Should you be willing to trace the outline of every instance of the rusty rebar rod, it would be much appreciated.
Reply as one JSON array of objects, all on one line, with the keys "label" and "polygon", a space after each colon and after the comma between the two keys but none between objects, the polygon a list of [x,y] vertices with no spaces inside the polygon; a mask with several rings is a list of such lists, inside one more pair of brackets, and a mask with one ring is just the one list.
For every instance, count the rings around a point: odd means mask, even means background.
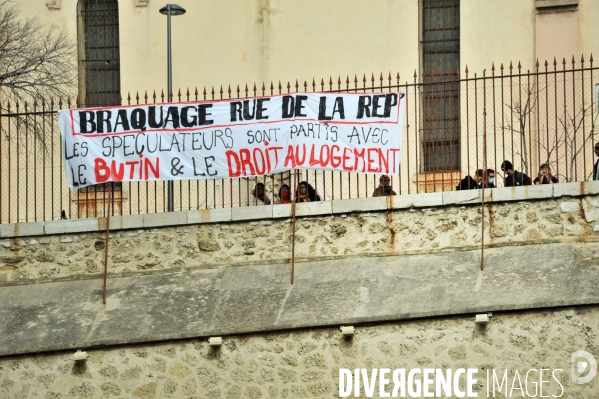
[{"label": "rusty rebar rod", "polygon": [[297,170],[293,170],[294,181],[293,186],[295,186],[295,192],[293,200],[291,203],[292,219],[292,242],[291,265],[291,285],[294,285],[294,277],[295,255],[295,240],[296,218],[296,204],[298,191],[297,182]]},{"label": "rusty rebar rod", "polygon": [[106,304],[107,280],[108,253],[109,241],[109,233],[111,206],[114,199],[114,183],[111,183],[111,200],[108,205],[108,211],[106,214],[106,227],[105,242],[104,265],[103,288],[103,304]]}]

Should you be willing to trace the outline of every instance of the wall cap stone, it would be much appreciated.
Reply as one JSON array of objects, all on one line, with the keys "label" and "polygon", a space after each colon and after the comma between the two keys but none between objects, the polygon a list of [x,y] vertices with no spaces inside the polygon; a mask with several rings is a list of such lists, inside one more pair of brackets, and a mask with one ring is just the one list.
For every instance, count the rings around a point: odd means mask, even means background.
[{"label": "wall cap stone", "polygon": [[[322,215],[344,214],[354,212],[385,211],[391,209],[422,208],[455,205],[474,205],[480,202],[481,190],[465,190],[459,191],[430,193],[324,201],[313,203],[298,204],[295,216],[302,217]],[[263,206],[210,209],[138,215],[111,216],[110,225],[111,231],[152,227],[162,227],[191,224],[229,222],[291,217],[291,205],[267,205]],[[599,194],[599,181],[585,181],[549,185],[518,187],[503,187],[485,190],[485,203],[491,204],[513,201],[521,201],[568,197],[576,197]],[[6,238],[103,231],[107,227],[105,218],[96,218],[10,224],[0,224],[0,238]]]}]

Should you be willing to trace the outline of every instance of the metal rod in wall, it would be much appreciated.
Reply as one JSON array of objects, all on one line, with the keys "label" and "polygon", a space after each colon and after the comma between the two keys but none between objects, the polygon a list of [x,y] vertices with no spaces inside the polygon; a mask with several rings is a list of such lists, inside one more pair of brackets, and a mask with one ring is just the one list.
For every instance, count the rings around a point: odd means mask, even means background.
[{"label": "metal rod in wall", "polygon": [[106,214],[106,227],[105,242],[104,265],[103,290],[103,304],[106,304],[107,280],[108,253],[109,241],[109,231],[111,211],[112,204],[114,200],[114,183],[110,183],[111,193],[111,200],[108,205],[108,210]]},{"label": "metal rod in wall", "polygon": [[[483,97],[484,101],[483,114],[483,166],[482,175],[483,179],[481,183],[482,188],[481,193],[481,257],[480,270],[484,272],[484,240],[485,218],[485,185],[488,183],[487,153],[487,142],[486,115],[487,117],[486,108],[486,88],[483,80]],[[485,182],[484,178],[487,179]]]},{"label": "metal rod in wall", "polygon": [[294,179],[293,185],[295,188],[295,192],[293,200],[291,203],[292,219],[292,242],[291,265],[291,285],[295,284],[294,283],[294,279],[295,257],[295,241],[296,219],[296,205],[298,193],[298,189],[297,182],[298,182],[297,175],[297,170],[293,170],[293,181]]}]

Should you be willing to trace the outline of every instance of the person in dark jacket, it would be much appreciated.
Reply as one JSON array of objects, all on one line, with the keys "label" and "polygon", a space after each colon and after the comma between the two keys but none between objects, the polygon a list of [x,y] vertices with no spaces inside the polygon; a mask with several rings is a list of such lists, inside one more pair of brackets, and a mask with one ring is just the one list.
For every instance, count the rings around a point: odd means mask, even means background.
[{"label": "person in dark jacket", "polygon": [[532,185],[532,181],[529,176],[524,173],[514,170],[512,163],[506,160],[501,164],[501,170],[505,172],[504,185],[505,187],[518,186],[523,186]]},{"label": "person in dark jacket", "polygon": [[[593,176],[592,180],[599,180],[599,159],[595,164],[593,170]],[[599,157],[599,142],[598,142],[594,144],[594,149],[595,155]]]},{"label": "person in dark jacket", "polygon": [[379,185],[374,191],[372,195],[373,197],[382,196],[386,196],[397,195],[397,193],[392,189],[390,176],[386,175],[382,175],[379,180]]},{"label": "person in dark jacket", "polygon": [[478,169],[475,173],[474,178],[467,176],[463,179],[460,182],[456,187],[456,190],[480,189],[484,186],[486,188],[495,188],[495,171],[492,169],[487,169],[486,174],[482,169]]}]

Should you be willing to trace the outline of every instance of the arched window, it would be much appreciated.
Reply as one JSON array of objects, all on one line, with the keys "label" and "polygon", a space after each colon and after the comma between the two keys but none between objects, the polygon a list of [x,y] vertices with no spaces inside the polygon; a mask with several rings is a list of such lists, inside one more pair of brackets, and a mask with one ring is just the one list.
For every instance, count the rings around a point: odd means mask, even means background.
[{"label": "arched window", "polygon": [[88,106],[120,105],[120,70],[118,0],[79,0],[78,6],[79,70],[79,91],[81,103]]}]

